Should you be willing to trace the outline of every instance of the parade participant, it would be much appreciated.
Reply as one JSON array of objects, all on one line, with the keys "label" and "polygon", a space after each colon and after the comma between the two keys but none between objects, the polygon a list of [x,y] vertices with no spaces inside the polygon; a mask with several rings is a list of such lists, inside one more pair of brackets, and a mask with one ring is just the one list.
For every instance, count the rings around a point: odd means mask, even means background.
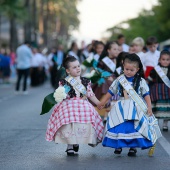
[{"label": "parade participant", "polygon": [[125,52],[129,52],[129,46],[126,44],[125,43],[126,40],[124,35],[123,34],[119,34],[117,37],[117,42],[121,49],[120,52],[124,51]]},{"label": "parade participant", "polygon": [[135,37],[137,38],[133,39],[133,41],[132,41],[134,53],[136,53],[139,57],[141,60],[141,61],[143,65],[143,60],[144,54],[142,50],[143,50],[144,45],[144,41],[142,37]]},{"label": "parade participant", "polygon": [[79,144],[88,144],[91,146],[96,146],[102,139],[103,129],[103,125],[102,120],[97,112],[94,108],[89,102],[88,99],[97,105],[101,102],[97,99],[92,91],[91,86],[90,80],[87,79],[80,76],[81,72],[80,64],[78,60],[72,56],[68,56],[63,63],[65,68],[68,75],[65,79],[60,79],[59,86],[54,93],[54,97],[57,103],[54,108],[53,112],[48,122],[48,125],[46,133],[46,141],[55,141],[55,143],[63,143],[68,144],[66,152],[67,152],[67,155],[72,155],[79,150]]},{"label": "parade participant", "polygon": [[[78,45],[77,44],[74,40],[71,45],[70,49],[69,49],[67,54],[71,56],[73,56],[78,60],[80,61],[80,57],[78,53],[79,53]],[[67,56],[66,55],[66,57],[67,57]]]},{"label": "parade participant", "polygon": [[148,77],[150,88],[151,97],[152,105],[153,106],[152,109],[155,116],[156,117],[160,119],[164,119],[163,124],[163,131],[168,131],[168,121],[170,118],[170,52],[168,51],[162,51],[160,54],[159,62],[158,66],[157,66],[150,72],[150,76]]},{"label": "parade participant", "polygon": [[101,55],[103,51],[105,46],[103,42],[101,41],[96,41],[95,44],[95,50],[94,54],[94,58],[97,62],[99,60],[100,56]]},{"label": "parade participant", "polygon": [[127,52],[123,52],[119,53],[119,55],[117,57],[116,62],[117,60],[116,64],[116,68],[115,73],[116,77],[117,77],[121,74],[123,66],[123,61],[126,55],[130,53]]},{"label": "parade participant", "polygon": [[[116,59],[118,55],[119,51],[118,48],[118,44],[115,42],[108,42],[105,46],[105,47],[99,59],[97,67],[103,70],[103,72],[106,71],[110,73],[110,76],[104,79],[106,80],[101,84],[97,83],[95,83],[92,87],[92,88],[95,94],[98,99],[101,99],[104,94],[106,94],[111,84],[115,78],[116,78],[114,73],[116,68]],[[116,95],[115,97],[110,99],[110,100],[105,108],[106,109],[101,110],[101,111],[96,108],[100,115],[104,116],[104,122],[106,122],[107,117],[110,105],[112,100],[117,100],[117,99]]]},{"label": "parade participant", "polygon": [[101,98],[101,96],[107,92],[112,82],[115,78],[114,74],[116,67],[116,59],[118,55],[118,46],[116,42],[108,42],[105,47],[97,63],[97,68],[99,68],[112,74],[107,78],[106,78],[104,83],[103,84],[97,83],[94,84],[92,88],[97,98]]},{"label": "parade participant", "polygon": [[158,41],[156,37],[152,36],[150,38],[149,36],[146,42],[146,45],[148,50],[149,51],[145,53],[143,57],[143,63],[145,74],[145,76],[146,80],[149,75],[151,70],[153,70],[155,66],[157,66],[160,55],[160,51],[157,50],[159,43],[158,45]]},{"label": "parade participant", "polygon": [[[148,85],[147,85],[145,80],[142,78],[143,70],[142,64],[139,57],[135,54],[128,54],[125,58],[123,62],[123,68],[124,74],[120,75],[112,84],[109,89],[107,93],[103,98],[98,106],[99,109],[103,108],[103,107],[110,97],[119,94],[120,100],[115,103],[108,115],[108,118],[106,124],[106,129],[104,134],[104,138],[102,144],[105,147],[110,147],[115,148],[114,154],[119,154],[122,152],[122,148],[128,147],[129,148],[128,156],[136,156],[137,151],[136,147],[144,149],[152,147],[153,145],[151,134],[149,130],[148,122],[146,118],[146,111],[150,117],[152,114],[151,104]],[[146,101],[147,107],[141,99],[142,98]]]}]

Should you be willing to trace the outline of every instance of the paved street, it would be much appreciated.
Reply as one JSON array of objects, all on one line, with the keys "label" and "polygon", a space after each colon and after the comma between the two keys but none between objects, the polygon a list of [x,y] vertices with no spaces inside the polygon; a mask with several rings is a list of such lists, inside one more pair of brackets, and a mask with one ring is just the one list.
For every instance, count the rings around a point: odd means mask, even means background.
[{"label": "paved street", "polygon": [[[45,135],[47,123],[50,113],[42,116],[39,115],[43,98],[53,90],[48,82],[42,86],[34,88],[29,88],[29,95],[23,95],[22,94],[16,95],[14,93],[14,84],[4,85],[0,84],[0,155],[0,169],[3,170],[125,170],[170,170],[170,132],[164,132],[162,138],[157,143],[155,153],[153,157],[148,157],[147,152],[149,150],[143,150],[138,149],[137,157],[133,158],[127,156],[128,149],[124,149],[120,157],[113,154],[114,149],[108,148],[104,148],[101,144],[94,148],[84,145],[80,145],[80,153],[73,157],[69,157],[65,154],[66,145],[59,144],[55,144],[52,142],[45,141]],[[162,125],[161,120],[159,125]]]}]

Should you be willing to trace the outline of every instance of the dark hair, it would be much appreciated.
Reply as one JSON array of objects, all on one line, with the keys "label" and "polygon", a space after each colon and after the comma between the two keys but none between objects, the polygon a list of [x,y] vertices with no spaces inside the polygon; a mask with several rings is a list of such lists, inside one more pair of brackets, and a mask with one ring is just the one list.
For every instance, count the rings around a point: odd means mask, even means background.
[{"label": "dark hair", "polygon": [[95,41],[94,47],[95,45],[95,51],[98,45],[102,45],[105,46],[103,42],[101,41]]},{"label": "dark hair", "polygon": [[70,50],[72,50],[75,45],[77,45],[77,44],[74,40],[71,44]]},{"label": "dark hair", "polygon": [[160,59],[162,55],[169,55],[170,57],[170,51],[166,50],[162,50],[160,54],[160,58],[158,59]]},{"label": "dark hair", "polygon": [[[139,56],[134,53],[130,54],[127,54],[124,59],[123,62],[123,64],[127,62],[132,62],[132,63],[134,62],[138,64],[139,68],[138,72],[136,73],[133,80],[133,85],[134,89],[138,94],[138,90],[140,82],[142,77],[144,77],[144,75],[143,66],[141,61],[139,57]],[[121,96],[123,96],[123,87],[121,86],[120,88]]]},{"label": "dark hair", "polygon": [[63,63],[63,67],[66,69],[70,68],[69,67],[69,63],[71,62],[78,61],[74,56],[68,55],[67,56],[64,60]]},{"label": "dark hair", "polygon": [[149,45],[157,44],[158,42],[157,38],[155,36],[151,36],[147,38],[149,39],[146,40],[146,44]]},{"label": "dark hair", "polygon": [[117,37],[117,39],[120,39],[126,37],[122,34],[119,34]]},{"label": "dark hair", "polygon": [[107,42],[101,55],[99,59],[100,60],[102,60],[104,57],[108,56],[108,49],[112,49],[111,48],[113,44],[117,44],[118,43],[114,41],[110,41],[108,42]]},{"label": "dark hair", "polygon": [[121,65],[121,68],[123,64],[122,61],[124,60],[125,56],[129,54],[128,52],[120,52],[118,56],[117,57],[116,68],[120,67]]},{"label": "dark hair", "polygon": [[26,40],[24,43],[25,44],[31,45],[31,42]]}]

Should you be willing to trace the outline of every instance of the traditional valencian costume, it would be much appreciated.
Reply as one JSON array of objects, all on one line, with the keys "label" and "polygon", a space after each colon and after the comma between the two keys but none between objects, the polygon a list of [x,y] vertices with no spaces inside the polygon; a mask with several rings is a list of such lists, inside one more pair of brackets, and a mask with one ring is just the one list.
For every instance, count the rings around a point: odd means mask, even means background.
[{"label": "traditional valencian costume", "polygon": [[[114,60],[113,60],[106,56],[101,61],[97,61],[92,57],[94,56],[91,56],[83,62],[83,65],[87,67],[92,69],[91,73],[89,75],[88,73],[84,75],[86,77],[91,80],[92,84],[92,89],[95,95],[98,99],[100,99],[102,98],[104,94],[106,94],[112,82],[112,81],[107,78],[112,77],[114,80],[115,78],[114,72],[116,67]],[[111,100],[107,103],[106,107],[101,110],[99,110],[96,106],[95,108],[100,115],[103,116],[104,116],[106,112],[108,112],[109,107],[110,109],[111,101],[113,100],[117,100],[117,95],[114,96],[114,97],[110,99]]]},{"label": "traditional valencian costume", "polygon": [[[113,82],[108,91],[112,96],[116,95],[116,94],[120,95],[120,100],[117,101],[109,113],[107,121],[106,126],[103,142],[102,143],[104,147],[121,148],[127,147],[130,148],[134,148],[138,147],[144,149],[152,147],[156,141],[161,135],[157,122],[153,116],[149,117],[146,115],[147,109],[143,99],[147,95],[149,95],[149,90],[148,86],[143,78],[141,78],[137,92],[133,88],[134,84],[133,83],[134,77],[126,77],[122,74]],[[124,97],[123,92],[123,88],[129,94],[127,98]]]},{"label": "traditional valencian costume", "polygon": [[69,76],[64,79],[61,79],[60,83],[59,84],[59,88],[62,87],[66,88],[67,93],[66,97],[60,102],[55,105],[53,112],[48,122],[48,125],[46,133],[46,140],[49,141],[53,141],[53,139],[56,143],[75,144],[86,144],[95,145],[100,142],[101,142],[103,133],[103,125],[102,120],[97,112],[94,108],[90,103],[87,98],[94,96],[94,93],[92,92],[90,80],[86,78],[81,77],[81,83],[72,77]]},{"label": "traditional valencian costume", "polygon": [[168,67],[163,67],[159,65],[155,67],[154,70],[151,71],[149,79],[150,77],[152,81],[151,80],[150,84],[151,99],[153,107],[153,112],[155,116],[155,117],[160,118],[166,119],[170,119],[170,66]]}]

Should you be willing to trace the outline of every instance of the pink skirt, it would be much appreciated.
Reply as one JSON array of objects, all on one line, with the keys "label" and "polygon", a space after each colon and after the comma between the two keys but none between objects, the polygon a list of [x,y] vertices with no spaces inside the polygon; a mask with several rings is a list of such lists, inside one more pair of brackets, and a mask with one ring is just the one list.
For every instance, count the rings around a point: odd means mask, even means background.
[{"label": "pink skirt", "polygon": [[81,98],[75,97],[76,98],[72,98],[64,100],[56,105],[51,116],[48,122],[46,134],[46,139],[47,141],[51,141],[55,140],[55,136],[58,130],[64,125],[70,124],[73,123],[79,123],[88,124],[90,123],[94,129],[96,133],[96,139],[97,137],[98,141],[102,141],[104,127],[102,121],[101,117],[91,104],[90,104],[88,100],[85,100]]}]

